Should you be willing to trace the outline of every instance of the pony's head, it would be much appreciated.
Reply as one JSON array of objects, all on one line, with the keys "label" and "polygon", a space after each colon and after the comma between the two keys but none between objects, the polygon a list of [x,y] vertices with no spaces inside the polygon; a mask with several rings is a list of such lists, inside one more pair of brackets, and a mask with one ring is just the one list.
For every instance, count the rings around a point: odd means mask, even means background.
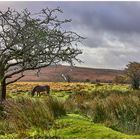
[{"label": "pony's head", "polygon": [[31,96],[33,97],[35,93],[35,88],[33,88],[33,90],[31,92]]}]

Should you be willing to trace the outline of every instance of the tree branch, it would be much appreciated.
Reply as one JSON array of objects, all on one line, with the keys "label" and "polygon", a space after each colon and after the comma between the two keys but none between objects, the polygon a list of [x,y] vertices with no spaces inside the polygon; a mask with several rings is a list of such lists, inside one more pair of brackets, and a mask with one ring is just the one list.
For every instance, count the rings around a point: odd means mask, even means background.
[{"label": "tree branch", "polygon": [[11,81],[6,83],[6,85],[8,85],[17,81],[23,77],[25,76],[23,75],[21,75],[21,76]]},{"label": "tree branch", "polygon": [[[24,10],[21,12],[14,11],[9,9],[5,12],[0,12],[0,26],[1,30],[0,35],[0,61],[4,66],[4,78],[10,78],[14,75],[28,70],[34,70],[49,66],[52,63],[67,62],[71,64],[73,63],[73,60],[80,61],[76,58],[81,52],[77,47],[77,45],[83,38],[75,32],[69,31],[65,31],[61,26],[65,23],[71,22],[71,20],[60,20],[57,14],[62,13],[62,10],[58,8],[54,9],[45,8],[41,12],[34,15],[27,11],[29,10]],[[17,69],[13,71],[8,71],[12,66],[17,66]]]}]

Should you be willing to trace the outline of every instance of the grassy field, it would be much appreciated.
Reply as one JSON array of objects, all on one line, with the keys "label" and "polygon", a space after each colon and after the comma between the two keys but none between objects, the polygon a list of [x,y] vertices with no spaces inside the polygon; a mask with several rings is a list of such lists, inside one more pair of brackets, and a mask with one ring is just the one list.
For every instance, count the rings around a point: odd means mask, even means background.
[{"label": "grassy field", "polygon": [[[97,84],[83,83],[62,83],[32,82],[18,82],[13,84],[12,84],[7,87],[7,101],[3,104],[5,105],[0,107],[0,138],[140,138],[140,91],[133,91],[129,85],[102,84],[98,83]],[[50,85],[51,89],[50,97],[44,94],[40,97],[36,96],[32,97],[30,95],[32,88],[36,85]]]}]

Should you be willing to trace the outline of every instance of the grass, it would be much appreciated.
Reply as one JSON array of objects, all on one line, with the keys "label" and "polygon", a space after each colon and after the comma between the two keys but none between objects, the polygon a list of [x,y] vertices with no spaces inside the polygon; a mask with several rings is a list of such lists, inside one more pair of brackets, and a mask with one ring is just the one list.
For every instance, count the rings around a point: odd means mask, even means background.
[{"label": "grass", "polygon": [[[103,84],[76,83],[51,83],[41,82],[37,83],[25,82],[20,82],[10,85],[8,88],[8,101],[10,101],[6,106],[6,116],[8,116],[4,122],[1,117],[0,124],[0,138],[100,138],[140,138],[140,135],[131,135],[134,134],[140,134],[140,108],[139,110],[140,103],[139,99],[140,99],[139,91],[134,91],[127,85]],[[51,92],[50,97],[44,96],[31,98],[30,94],[31,88],[38,84],[47,84],[51,86]],[[5,110],[2,109],[0,113],[2,117]],[[73,114],[64,115],[67,113],[71,113]],[[18,133],[15,132],[18,131]]]},{"label": "grass", "polygon": [[65,102],[65,107],[68,113],[75,113],[82,114],[86,116],[91,118],[95,123],[100,123],[104,124],[109,127],[122,132],[130,134],[140,134],[140,100],[139,91],[121,92],[103,92],[95,91],[90,93],[86,92],[80,92],[73,94],[71,94],[67,100]]},{"label": "grass", "polygon": [[126,92],[124,91],[130,91],[131,89],[132,88],[128,85],[114,84],[98,84],[82,83],[75,83],[59,82],[17,82],[15,83],[14,83],[10,85],[8,85],[7,90],[10,93],[17,93],[26,92],[30,92],[33,87],[37,85],[49,85],[51,87],[51,91],[57,92],[62,91],[117,91],[115,90],[120,91]]},{"label": "grass", "polygon": [[54,123],[55,119],[56,119],[61,116],[66,114],[63,104],[64,103],[59,102],[56,98],[52,98],[51,96],[43,99],[37,98],[18,97],[16,98],[7,100],[4,104],[4,112],[4,116],[2,112],[0,123],[0,134],[5,134],[11,137],[13,135],[9,135],[11,134],[18,133],[18,135],[22,135],[24,131],[34,127],[39,129],[43,129],[45,130],[50,129],[50,128]]},{"label": "grass", "polygon": [[86,118],[83,117],[79,115],[73,114],[67,114],[69,115],[65,116],[58,120],[57,121],[56,123],[59,124],[59,128],[55,129],[56,130],[51,130],[49,133],[53,135],[55,132],[56,137],[63,138],[91,138],[89,139],[97,138],[99,139],[104,138],[108,138],[106,139],[112,138],[110,139],[117,138],[140,138],[140,135],[127,135],[123,133],[115,131],[110,128],[103,126],[105,125],[100,124],[96,124],[92,122]]},{"label": "grass", "polygon": [[22,138],[30,138],[34,139],[38,138],[42,139],[51,138],[66,138],[64,139],[71,138],[77,138],[81,139],[82,138],[86,139],[91,139],[95,138],[102,139],[102,138],[107,139],[114,139],[112,138],[118,139],[125,138],[132,139],[136,138],[139,139],[140,137],[140,135],[128,135],[111,129],[101,124],[96,124],[92,122],[88,119],[80,115],[76,114],[69,114],[67,115],[62,117],[56,120],[54,126],[52,126],[52,128],[48,130],[46,130],[39,128],[33,127],[27,130],[26,130],[19,134],[15,133],[11,134],[0,135],[0,138]]}]

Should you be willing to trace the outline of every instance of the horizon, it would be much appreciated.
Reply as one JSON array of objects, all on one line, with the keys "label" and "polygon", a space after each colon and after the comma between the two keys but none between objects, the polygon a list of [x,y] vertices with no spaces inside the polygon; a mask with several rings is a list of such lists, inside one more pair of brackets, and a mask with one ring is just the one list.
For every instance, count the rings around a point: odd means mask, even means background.
[{"label": "horizon", "polygon": [[[82,68],[93,69],[107,70],[118,70],[123,71],[125,69],[120,69],[106,68],[94,67],[80,66],[74,65],[74,67]],[[72,65],[64,64],[60,64],[56,65],[49,65],[52,66],[57,66],[55,67],[60,66],[69,66],[70,67]]]}]

